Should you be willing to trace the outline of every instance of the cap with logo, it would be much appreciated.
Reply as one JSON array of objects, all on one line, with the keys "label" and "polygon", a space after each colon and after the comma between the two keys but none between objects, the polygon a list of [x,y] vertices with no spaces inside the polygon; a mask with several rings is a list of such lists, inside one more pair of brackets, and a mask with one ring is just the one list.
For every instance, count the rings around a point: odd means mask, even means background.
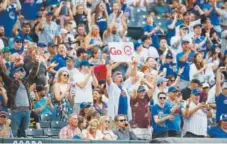
[{"label": "cap with logo", "polygon": [[192,89],[191,91],[191,95],[198,96],[202,93],[201,92],[200,90],[195,88],[196,89]]},{"label": "cap with logo", "polygon": [[168,89],[168,93],[174,92],[178,92],[179,90],[174,86],[170,86]]}]

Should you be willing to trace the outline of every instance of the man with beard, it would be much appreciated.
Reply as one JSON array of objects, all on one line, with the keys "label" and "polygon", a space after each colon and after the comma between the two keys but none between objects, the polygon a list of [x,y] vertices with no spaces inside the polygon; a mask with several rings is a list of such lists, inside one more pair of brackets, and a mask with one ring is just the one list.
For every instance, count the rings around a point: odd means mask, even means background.
[{"label": "man with beard", "polygon": [[127,29],[127,25],[122,24],[124,25],[123,26],[122,30],[118,32],[117,30],[117,26],[114,22],[112,25],[111,23],[105,32],[104,30],[103,39],[104,43],[107,44],[109,42],[118,42],[122,41],[122,37],[123,37],[125,32]]},{"label": "man with beard", "polygon": [[2,47],[8,46],[8,38],[4,36],[4,33],[5,31],[3,26],[0,26],[0,50],[4,48]]}]

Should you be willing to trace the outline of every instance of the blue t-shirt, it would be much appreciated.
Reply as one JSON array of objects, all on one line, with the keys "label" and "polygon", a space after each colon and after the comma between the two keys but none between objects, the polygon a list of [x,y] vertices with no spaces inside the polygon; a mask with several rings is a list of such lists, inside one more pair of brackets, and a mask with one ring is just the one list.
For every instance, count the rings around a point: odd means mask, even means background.
[{"label": "blue t-shirt", "polygon": [[36,1],[38,0],[31,1],[23,0],[25,1],[21,3],[22,9],[21,8],[21,13],[24,17],[24,18],[28,20],[32,20],[36,19],[38,10],[37,4]]},{"label": "blue t-shirt", "polygon": [[[107,28],[107,19],[103,17],[98,17],[96,21],[96,23],[98,26],[101,32],[104,32]],[[101,35],[101,37],[102,37],[102,36]]]},{"label": "blue t-shirt", "polygon": [[[152,46],[156,47],[154,48],[159,48],[159,40],[158,33],[154,33],[151,37],[152,41]],[[145,24],[144,27],[144,32],[151,32],[155,27],[155,25],[153,25]]]},{"label": "blue t-shirt", "polygon": [[162,108],[157,104],[153,106],[152,109],[152,125],[154,132],[154,133],[158,134],[162,133],[166,131],[168,131],[168,129],[166,121],[163,122],[159,124],[155,123],[154,118],[154,116],[158,116],[160,118],[166,117],[169,113],[169,105],[164,105],[164,107]]},{"label": "blue t-shirt", "polygon": [[172,37],[176,35],[175,32],[176,27],[182,24],[184,22],[177,20],[177,21],[175,25],[174,29],[169,29],[168,27],[172,22],[174,20],[168,20],[166,24],[167,30],[167,36],[166,34],[167,38],[168,45],[169,43],[170,45],[170,41]]},{"label": "blue t-shirt", "polygon": [[[193,43],[198,44],[205,40],[205,37],[203,36],[199,36],[201,37],[197,37],[192,40],[195,42]],[[207,45],[207,41],[206,44],[205,42],[203,46],[202,44],[202,49],[205,50],[206,50]]]},{"label": "blue t-shirt", "polygon": [[22,41],[27,40],[31,42],[33,42],[33,40],[31,36],[29,35],[25,35],[21,32],[23,31],[19,31],[18,35],[16,35],[22,38]]},{"label": "blue t-shirt", "polygon": [[160,70],[160,71],[164,71],[163,70],[165,67],[167,69],[166,73],[166,77],[170,76],[171,75],[177,76],[175,75],[177,75],[176,70],[176,64],[172,63],[164,63],[166,64],[162,64]]},{"label": "blue t-shirt", "polygon": [[[169,130],[180,131],[181,121],[182,119],[181,118],[182,116],[181,111],[183,107],[181,104],[179,106],[178,104],[178,108],[175,112],[174,115],[174,120],[168,120],[166,121],[168,129]],[[166,103],[168,106],[169,104],[169,114],[171,113],[170,111],[175,105],[175,103],[170,102],[172,101],[167,100]]]},{"label": "blue t-shirt", "polygon": [[128,98],[125,92],[124,93],[124,89],[123,91],[121,87],[118,87],[121,89],[121,93],[119,99],[119,100],[118,114],[128,115]]},{"label": "blue t-shirt", "polygon": [[215,127],[208,128],[207,134],[211,136],[213,138],[227,138],[227,132],[223,131],[220,127],[214,126]]},{"label": "blue t-shirt", "polygon": [[56,54],[58,55],[55,55],[51,61],[53,63],[54,62],[58,63],[58,66],[55,67],[54,70],[58,71],[59,69],[66,66],[66,57],[60,56],[62,55]]},{"label": "blue t-shirt", "polygon": [[16,8],[16,4],[12,4],[10,5],[9,5],[7,9],[1,12],[0,13],[0,26],[3,26],[5,29],[5,36],[8,37],[12,37],[12,30],[17,20]]},{"label": "blue t-shirt", "polygon": [[11,54],[18,53],[18,54],[22,54],[24,52],[24,48],[22,47],[21,49],[17,50],[14,48],[10,49]]},{"label": "blue t-shirt", "polygon": [[181,75],[181,79],[188,81],[189,81],[189,77],[190,65],[193,61],[194,57],[194,53],[192,52],[191,51],[188,57],[188,60],[184,62],[180,62],[180,60],[182,57],[183,55],[184,57],[184,52],[179,52],[181,53],[178,53],[176,57],[177,63],[177,68],[178,70],[183,67],[184,67],[184,70],[182,74]]},{"label": "blue t-shirt", "polygon": [[[220,16],[216,13],[217,12],[213,9],[208,17],[211,21],[212,25],[216,26],[220,25]],[[213,8],[212,5],[211,5],[208,3],[203,5],[203,10],[209,10]]]},{"label": "blue t-shirt", "polygon": [[[40,100],[35,103],[33,107],[36,108],[40,108],[44,105],[46,105],[48,99],[46,98],[48,97],[44,97],[40,99]],[[45,114],[50,114],[51,116],[52,113],[49,107],[50,106],[47,106],[43,109],[44,110],[38,113],[39,116]]]},{"label": "blue t-shirt", "polygon": [[220,116],[225,113],[227,113],[227,96],[225,96],[222,94],[218,95],[220,96],[215,96],[216,108],[217,109],[216,114],[216,121],[219,122]]}]

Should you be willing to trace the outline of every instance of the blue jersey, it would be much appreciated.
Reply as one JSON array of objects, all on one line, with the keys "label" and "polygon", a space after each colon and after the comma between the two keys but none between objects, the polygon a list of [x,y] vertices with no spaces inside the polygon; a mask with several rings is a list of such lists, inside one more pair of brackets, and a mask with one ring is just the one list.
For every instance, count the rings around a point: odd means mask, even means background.
[{"label": "blue jersey", "polygon": [[213,138],[227,138],[227,132],[223,131],[220,127],[215,126],[210,128],[209,128],[207,132],[207,134]]},{"label": "blue jersey", "polygon": [[32,1],[28,0],[23,0],[25,1],[21,3],[21,8],[22,6],[21,12],[25,19],[29,20],[33,20],[36,19],[38,10],[38,7],[36,2],[37,0]]},{"label": "blue jersey", "polygon": [[160,119],[167,116],[169,113],[169,105],[164,105],[164,107],[162,108],[157,104],[153,106],[152,109],[152,125],[154,132],[154,133],[158,134],[162,133],[166,131],[168,131],[168,129],[166,121],[163,122],[159,124],[155,123],[154,118],[154,116],[158,116],[159,118]]},{"label": "blue jersey", "polygon": [[160,71],[164,71],[163,70],[165,67],[167,69],[166,73],[166,77],[170,76],[171,75],[176,76],[177,75],[176,70],[176,64],[172,63],[165,63],[161,65]]},{"label": "blue jersey", "polygon": [[[152,44],[155,48],[159,48],[159,38],[158,33],[155,33],[151,36],[152,40]],[[153,25],[145,24],[144,27],[144,32],[148,32],[148,33],[152,31],[155,27],[155,25]]]},{"label": "blue jersey", "polygon": [[182,24],[182,21],[177,20],[177,21],[174,28],[173,29],[169,29],[168,27],[172,22],[174,20],[168,20],[166,24],[167,30],[167,36],[166,34],[167,38],[168,45],[169,43],[170,45],[170,41],[173,36],[175,36],[175,31],[176,27]]},{"label": "blue jersey", "polygon": [[56,55],[55,55],[51,61],[52,62],[58,63],[58,66],[55,67],[54,70],[58,71],[59,69],[66,66],[66,58],[58,54]]},{"label": "blue jersey", "polygon": [[180,62],[180,59],[184,56],[184,52],[179,52],[181,53],[178,53],[176,57],[177,63],[177,68],[178,70],[183,67],[184,67],[184,70],[182,74],[181,75],[181,79],[188,81],[189,81],[189,77],[190,65],[193,61],[194,55],[193,51],[192,53],[191,51],[188,57],[188,58],[189,59],[184,62]]},{"label": "blue jersey", "polygon": [[[203,36],[199,36],[201,37],[197,37],[193,39],[194,43],[197,44],[198,44],[205,40],[205,37]],[[203,46],[202,44],[202,49],[205,50],[206,50],[207,44],[207,42],[205,42]]]},{"label": "blue jersey", "polygon": [[[104,32],[107,28],[107,19],[103,17],[98,17],[96,21],[96,23],[98,26],[101,32]],[[102,37],[102,36],[101,35],[101,37]]]},{"label": "blue jersey", "polygon": [[[172,120],[168,120],[166,121],[168,129],[168,130],[179,131],[180,131],[181,121],[181,116],[182,118],[181,111],[183,107],[181,104],[179,105],[178,106],[178,107],[174,114],[174,119]],[[172,101],[167,100],[166,103],[167,104],[169,105],[169,113],[170,111],[175,105],[175,103],[170,102]]]},{"label": "blue jersey", "polygon": [[24,52],[24,48],[23,47],[21,48],[18,50],[17,50],[14,48],[10,49],[11,54],[18,53],[18,54],[22,54]]},{"label": "blue jersey", "polygon": [[17,20],[16,8],[16,4],[12,4],[10,5],[9,5],[7,9],[1,12],[0,13],[0,26],[3,26],[5,29],[5,36],[10,37],[12,37],[12,30]]},{"label": "blue jersey", "polygon": [[219,122],[220,116],[225,113],[227,113],[227,96],[225,96],[222,94],[218,95],[220,96],[215,96],[216,108],[217,109],[216,114],[216,121]]},{"label": "blue jersey", "polygon": [[[212,25],[216,26],[220,25],[220,17],[214,9],[213,9],[208,17],[211,21]],[[203,6],[203,10],[208,10],[212,9],[212,4],[211,6],[208,2],[208,4],[204,4]]]}]

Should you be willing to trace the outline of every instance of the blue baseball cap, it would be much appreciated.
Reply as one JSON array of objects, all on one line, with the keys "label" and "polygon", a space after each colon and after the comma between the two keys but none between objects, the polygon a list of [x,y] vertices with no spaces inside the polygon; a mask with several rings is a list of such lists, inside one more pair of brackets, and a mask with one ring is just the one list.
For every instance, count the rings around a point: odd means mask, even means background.
[{"label": "blue baseball cap", "polygon": [[200,90],[195,88],[196,89],[192,89],[191,91],[191,95],[199,96],[201,93],[201,91]]},{"label": "blue baseball cap", "polygon": [[173,59],[173,56],[171,52],[168,52],[166,56],[167,59]]},{"label": "blue baseball cap", "polygon": [[93,66],[93,64],[89,63],[90,62],[86,60],[82,60],[79,65],[82,66]]},{"label": "blue baseball cap", "polygon": [[144,85],[143,87],[142,85],[138,87],[137,91],[139,92],[146,91],[146,88],[145,90]]},{"label": "blue baseball cap", "polygon": [[39,47],[43,47],[41,48],[47,47],[47,45],[43,43],[38,43],[37,46]]},{"label": "blue baseball cap", "polygon": [[14,39],[14,42],[23,41],[22,37],[18,36],[17,35]]},{"label": "blue baseball cap", "polygon": [[52,16],[53,14],[53,12],[49,11],[46,13],[46,16]]},{"label": "blue baseball cap", "polygon": [[162,84],[160,83],[166,82],[169,80],[163,77],[158,77],[157,82],[157,84]]},{"label": "blue baseball cap", "polygon": [[220,117],[220,121],[227,121],[227,114],[222,114]]},{"label": "blue baseball cap", "polygon": [[84,102],[80,104],[80,109],[82,109],[86,108],[91,107],[91,103]]},{"label": "blue baseball cap", "polygon": [[14,74],[20,71],[21,72],[25,72],[24,68],[23,67],[19,67],[14,69],[13,70],[11,74],[12,77],[14,77]]},{"label": "blue baseball cap", "polygon": [[176,87],[172,86],[171,85],[168,89],[168,93],[174,92],[178,92],[179,91]]}]

